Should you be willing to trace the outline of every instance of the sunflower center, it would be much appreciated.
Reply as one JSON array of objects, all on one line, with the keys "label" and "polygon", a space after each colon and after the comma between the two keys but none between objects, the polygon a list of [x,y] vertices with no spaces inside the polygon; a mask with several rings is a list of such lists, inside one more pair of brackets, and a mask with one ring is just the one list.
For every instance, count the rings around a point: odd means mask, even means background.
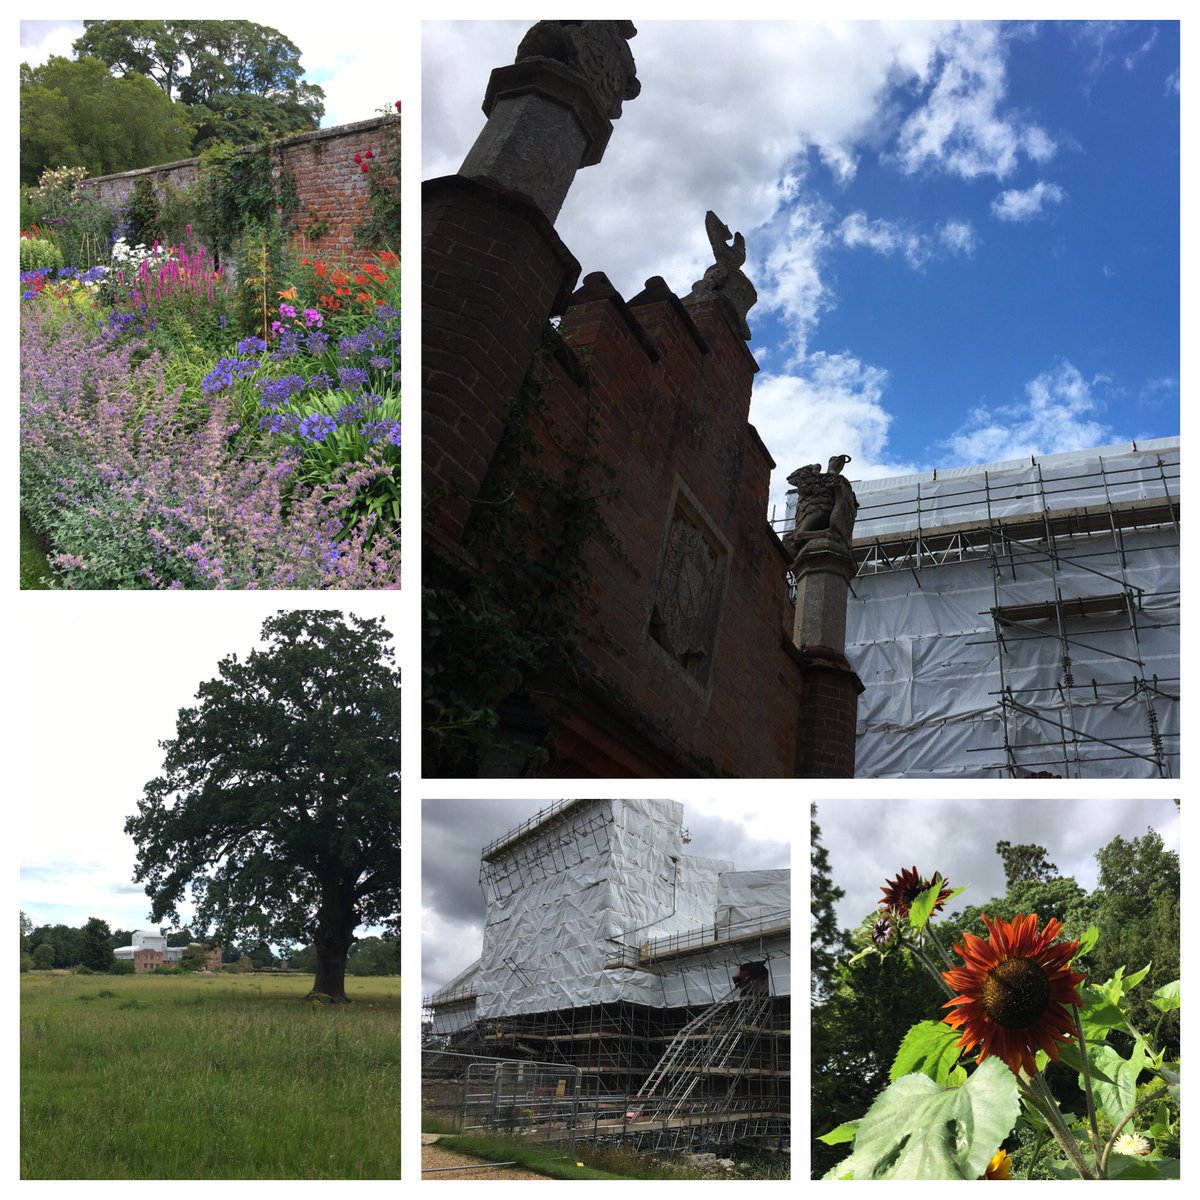
[{"label": "sunflower center", "polygon": [[988,972],[982,988],[982,1005],[987,1015],[998,1024],[1010,1029],[1024,1029],[1036,1022],[1046,1010],[1051,996],[1051,985],[1043,967],[1033,960],[1026,958],[1011,958],[1000,962]]}]

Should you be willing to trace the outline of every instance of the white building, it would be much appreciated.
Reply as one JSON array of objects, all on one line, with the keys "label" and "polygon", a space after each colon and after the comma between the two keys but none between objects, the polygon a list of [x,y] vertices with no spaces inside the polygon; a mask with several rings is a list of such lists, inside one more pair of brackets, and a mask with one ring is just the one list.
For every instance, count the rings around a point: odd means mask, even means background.
[{"label": "white building", "polygon": [[854,534],[858,571],[848,609],[846,654],[866,688],[859,701],[857,773],[860,777],[1179,777],[1180,443],[1176,437],[1092,450],[855,483],[860,508]]}]

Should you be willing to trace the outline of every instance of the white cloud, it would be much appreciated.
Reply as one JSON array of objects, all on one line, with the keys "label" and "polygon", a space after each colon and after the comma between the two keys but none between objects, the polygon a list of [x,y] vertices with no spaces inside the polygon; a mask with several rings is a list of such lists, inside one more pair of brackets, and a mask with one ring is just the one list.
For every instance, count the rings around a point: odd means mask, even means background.
[{"label": "white cloud", "polygon": [[1124,58],[1124,65],[1126,70],[1133,70],[1154,45],[1158,36],[1158,29],[1154,28],[1149,37],[1143,44]]},{"label": "white cloud", "polygon": [[845,472],[849,478],[859,479],[906,473],[915,469],[912,465],[887,462],[885,449],[892,417],[882,403],[888,374],[847,354],[812,353],[796,370],[786,374],[764,374],[755,383],[750,417],[778,464],[773,476],[769,507],[783,515],[788,473],[809,462],[825,463],[834,454],[850,453],[854,464]]},{"label": "white cloud", "polygon": [[973,226],[968,220],[953,218],[944,222],[940,228],[938,235],[943,244],[952,252],[969,257],[974,253],[977,243],[977,239]]},{"label": "white cloud", "polygon": [[1036,161],[1045,161],[1054,152],[1054,142],[1043,129],[1001,109],[1006,90],[1004,41],[997,27],[984,23],[968,23],[954,27],[938,45],[938,76],[923,106],[907,118],[899,134],[898,159],[902,169],[910,174],[922,169],[940,170],[969,179],[988,174],[1003,179],[1015,169],[1022,152]]},{"label": "white cloud", "polygon": [[848,248],[864,247],[886,256],[900,251],[912,267],[919,268],[929,259],[930,247],[927,238],[897,223],[882,218],[871,220],[861,211],[857,211],[844,218],[837,230],[837,234]]},{"label": "white cloud", "polygon": [[993,202],[991,208],[993,215],[999,219],[1012,222],[1029,221],[1042,214],[1047,205],[1061,203],[1066,196],[1062,188],[1055,184],[1040,180],[1029,188],[1005,190]]},{"label": "white cloud", "polygon": [[1090,448],[1122,440],[1108,424],[1096,419],[1103,406],[1095,390],[1109,381],[1103,375],[1087,380],[1072,363],[1065,361],[1029,381],[1024,400],[992,409],[983,404],[975,408],[961,428],[943,443],[957,465],[980,464],[1027,456]]},{"label": "white cloud", "polygon": [[1165,82],[1165,89],[1167,94],[1180,95],[1180,69],[1176,68],[1167,78]]}]

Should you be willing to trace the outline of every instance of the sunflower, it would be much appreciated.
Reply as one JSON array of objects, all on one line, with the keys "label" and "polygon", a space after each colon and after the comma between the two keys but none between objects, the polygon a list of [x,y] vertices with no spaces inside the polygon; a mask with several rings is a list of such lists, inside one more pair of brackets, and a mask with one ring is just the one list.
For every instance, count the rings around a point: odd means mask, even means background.
[{"label": "sunflower", "polygon": [[[933,884],[933,880],[924,878],[919,875],[914,864],[911,869],[902,869],[893,880],[887,880],[883,889],[883,898],[877,903],[896,913],[901,917],[907,917],[912,903],[921,893],[929,889]],[[933,909],[934,913],[942,908],[950,890],[947,882],[943,878],[941,890]]]},{"label": "sunflower", "polygon": [[956,1009],[942,1020],[963,1033],[957,1045],[969,1051],[978,1044],[980,1062],[990,1056],[1000,1057],[1015,1074],[1023,1068],[1030,1077],[1036,1073],[1035,1051],[1042,1048],[1056,1062],[1059,1057],[1058,1045],[1074,1035],[1074,1022],[1068,1006],[1083,1004],[1077,990],[1084,977],[1069,968],[1080,942],[1052,944],[1062,929],[1061,922],[1052,917],[1039,934],[1037,915],[1018,914],[1011,922],[982,916],[990,937],[987,942],[966,931],[954,950],[964,959],[964,966],[941,973],[956,995],[943,1007]]},{"label": "sunflower", "polygon": [[1011,1169],[1011,1159],[1002,1147],[992,1157],[982,1178],[989,1180],[1012,1180]]}]

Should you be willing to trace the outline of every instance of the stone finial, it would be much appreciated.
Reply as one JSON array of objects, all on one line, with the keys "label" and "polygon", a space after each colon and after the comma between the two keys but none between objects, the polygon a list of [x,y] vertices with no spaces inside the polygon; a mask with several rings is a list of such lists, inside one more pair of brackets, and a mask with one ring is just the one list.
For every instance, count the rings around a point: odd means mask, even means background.
[{"label": "stone finial", "polygon": [[635,98],[641,90],[628,40],[637,33],[631,21],[542,21],[532,26],[521,41],[514,64],[492,71],[482,107],[489,119],[460,168],[459,174],[490,182],[528,197],[552,223],[556,219],[578,169],[600,162],[612,132],[612,122],[621,116],[623,101]]},{"label": "stone finial", "polygon": [[850,455],[836,455],[830,458],[825,472],[818,462],[800,467],[786,477],[796,492],[795,524],[783,537],[783,544],[794,560],[817,551],[833,552],[852,559],[853,528],[859,505],[850,482],[841,474],[843,467],[852,460]]},{"label": "stone finial", "polygon": [[749,310],[757,302],[757,293],[752,283],[741,269],[746,259],[745,242],[742,233],[731,234],[729,229],[712,210],[706,212],[705,225],[714,255],[715,262],[693,286],[683,303],[696,304],[722,299],[728,304],[735,327],[744,340],[750,340],[751,334],[746,318]]},{"label": "stone finial", "polygon": [[586,79],[600,101],[602,109],[614,120],[622,116],[622,101],[636,99],[642,87],[636,76],[636,65],[627,43],[637,33],[632,21],[539,21],[528,31],[518,47],[516,63],[535,58],[551,59],[575,71]]}]

